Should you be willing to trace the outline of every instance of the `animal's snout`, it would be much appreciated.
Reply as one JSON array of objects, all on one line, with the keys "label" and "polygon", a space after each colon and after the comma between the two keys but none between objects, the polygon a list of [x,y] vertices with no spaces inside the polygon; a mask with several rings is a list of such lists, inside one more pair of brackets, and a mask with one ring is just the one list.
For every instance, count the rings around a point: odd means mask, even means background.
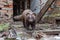
[{"label": "animal's snout", "polygon": [[35,17],[31,14],[29,15],[27,15],[27,19],[29,22],[33,22],[35,19]]}]

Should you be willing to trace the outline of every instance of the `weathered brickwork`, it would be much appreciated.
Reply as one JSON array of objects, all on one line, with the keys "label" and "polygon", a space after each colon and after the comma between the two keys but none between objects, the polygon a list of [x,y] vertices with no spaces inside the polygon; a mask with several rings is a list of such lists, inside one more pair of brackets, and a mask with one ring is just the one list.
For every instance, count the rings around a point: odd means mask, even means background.
[{"label": "weathered brickwork", "polygon": [[0,14],[6,14],[10,17],[9,18],[12,16],[13,12],[13,0],[0,0]]}]

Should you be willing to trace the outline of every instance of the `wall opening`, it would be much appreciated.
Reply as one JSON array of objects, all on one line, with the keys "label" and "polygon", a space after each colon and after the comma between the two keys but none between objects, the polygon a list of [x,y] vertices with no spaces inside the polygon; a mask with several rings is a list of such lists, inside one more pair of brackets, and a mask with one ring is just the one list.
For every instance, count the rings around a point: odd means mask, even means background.
[{"label": "wall opening", "polygon": [[[26,9],[30,9],[30,0],[13,0],[13,17],[18,15],[22,14],[22,12]],[[14,18],[13,20],[15,20]]]}]

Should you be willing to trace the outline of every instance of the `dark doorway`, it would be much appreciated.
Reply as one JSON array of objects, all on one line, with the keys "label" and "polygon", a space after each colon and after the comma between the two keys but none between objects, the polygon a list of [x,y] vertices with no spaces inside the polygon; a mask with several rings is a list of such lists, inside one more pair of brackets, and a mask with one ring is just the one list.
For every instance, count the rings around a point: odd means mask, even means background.
[{"label": "dark doorway", "polygon": [[20,11],[21,7],[19,6],[23,5],[19,3],[21,3],[21,0],[13,0],[13,16],[20,15],[22,13],[20,12],[21,10]]},{"label": "dark doorway", "polygon": [[19,15],[24,11],[22,10],[29,9],[30,9],[30,0],[13,0],[13,16]]},{"label": "dark doorway", "polygon": [[[30,7],[30,0],[13,0],[13,17],[18,15],[22,14],[22,13],[25,9],[29,9]],[[13,20],[15,20],[14,17]]]}]

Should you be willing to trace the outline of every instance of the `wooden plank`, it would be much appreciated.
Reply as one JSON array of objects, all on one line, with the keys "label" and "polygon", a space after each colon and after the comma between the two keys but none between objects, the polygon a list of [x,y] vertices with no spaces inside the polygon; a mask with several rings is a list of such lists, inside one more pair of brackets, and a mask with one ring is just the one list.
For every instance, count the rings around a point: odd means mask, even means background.
[{"label": "wooden plank", "polygon": [[[48,29],[44,30],[34,30],[35,33],[36,32],[41,32],[48,35],[59,35],[60,33],[60,29],[55,29],[51,30],[53,29],[49,30],[51,29]],[[26,31],[29,32],[33,32],[33,31]]]},{"label": "wooden plank", "polygon": [[60,31],[59,29],[54,29],[56,30],[46,30],[42,32],[45,33],[48,35],[59,35]]},{"label": "wooden plank", "polygon": [[43,16],[52,4],[55,0],[48,0],[45,5],[41,10],[37,16],[37,21],[39,24],[39,22]]}]

